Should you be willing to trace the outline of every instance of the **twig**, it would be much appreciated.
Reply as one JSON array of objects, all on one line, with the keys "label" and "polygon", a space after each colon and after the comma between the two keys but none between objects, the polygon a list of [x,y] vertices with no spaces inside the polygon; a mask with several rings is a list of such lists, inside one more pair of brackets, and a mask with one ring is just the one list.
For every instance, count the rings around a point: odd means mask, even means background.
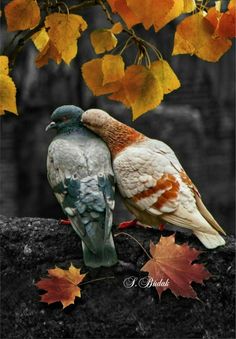
[{"label": "twig", "polygon": [[69,11],[71,12],[75,11],[89,7],[98,5],[98,4],[97,0],[88,0],[86,1],[85,1],[77,5],[72,5],[74,6],[69,7]]},{"label": "twig", "polygon": [[79,286],[80,286],[91,283],[98,281],[100,281],[108,279],[113,279],[116,277],[114,276],[108,276],[110,277],[105,277],[99,278],[84,282],[80,283]]},{"label": "twig", "polygon": [[137,243],[139,244],[139,245],[145,253],[149,258],[149,259],[153,259],[148,253],[146,250],[138,240],[134,237],[127,233],[123,232],[118,232],[120,233],[117,233],[113,236],[116,237],[122,235],[128,236],[129,237]]},{"label": "twig", "polygon": [[11,70],[15,63],[16,58],[19,53],[22,49],[27,41],[37,32],[44,26],[44,20],[41,20],[39,24],[33,29],[27,32],[23,37],[18,40],[18,42],[12,52],[10,53],[9,58],[9,66],[10,70]]}]

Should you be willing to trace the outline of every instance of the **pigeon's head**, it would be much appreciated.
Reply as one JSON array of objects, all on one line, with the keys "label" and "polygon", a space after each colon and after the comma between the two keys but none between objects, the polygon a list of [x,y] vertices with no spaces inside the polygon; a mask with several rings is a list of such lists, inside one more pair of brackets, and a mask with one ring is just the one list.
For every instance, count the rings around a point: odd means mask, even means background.
[{"label": "pigeon's head", "polygon": [[109,114],[102,110],[98,109],[90,109],[86,111],[82,114],[81,122],[84,123],[82,124],[91,130],[98,134],[100,134],[101,131],[106,128],[107,124],[111,125],[114,120]]},{"label": "pigeon's head", "polygon": [[46,131],[50,130],[48,129],[64,130],[73,128],[73,127],[81,125],[81,117],[84,111],[80,108],[76,106],[72,105],[66,105],[59,107],[52,113],[51,118],[52,122],[46,127]]}]

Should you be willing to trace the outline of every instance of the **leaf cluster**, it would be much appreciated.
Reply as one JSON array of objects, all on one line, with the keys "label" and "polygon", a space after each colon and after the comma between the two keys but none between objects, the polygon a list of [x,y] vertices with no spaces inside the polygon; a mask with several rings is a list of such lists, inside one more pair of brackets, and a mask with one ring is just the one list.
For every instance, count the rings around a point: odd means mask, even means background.
[{"label": "leaf cluster", "polygon": [[[229,50],[232,44],[231,40],[235,35],[236,0],[229,1],[226,12],[222,8],[222,1],[215,1],[215,6],[209,6],[209,1],[193,0],[85,0],[76,5],[70,6],[69,2],[59,2],[55,0],[11,0],[4,9],[8,32],[17,32],[0,59],[3,64],[9,56],[10,69],[14,67],[15,59],[27,41],[33,42],[38,51],[35,62],[37,67],[43,67],[51,59],[58,64],[62,62],[69,64],[78,55],[78,40],[86,29],[90,26],[79,13],[86,7],[99,6],[104,12],[111,27],[100,27],[90,33],[90,40],[96,54],[104,54],[96,58],[85,62],[82,67],[83,78],[94,95],[108,95],[109,99],[119,101],[132,110],[134,119],[159,105],[165,95],[181,86],[177,76],[157,48],[148,41],[137,35],[135,29],[137,25],[141,25],[148,31],[152,26],[156,33],[173,20],[180,17],[180,21],[175,32],[172,55],[185,54],[195,55],[208,62],[216,62]],[[8,78],[1,81],[2,94],[0,98],[1,115],[6,111],[17,114],[15,107],[15,87],[13,88],[12,79]],[[137,53],[135,59],[132,64],[126,65],[123,56],[130,47],[135,48]]]}]

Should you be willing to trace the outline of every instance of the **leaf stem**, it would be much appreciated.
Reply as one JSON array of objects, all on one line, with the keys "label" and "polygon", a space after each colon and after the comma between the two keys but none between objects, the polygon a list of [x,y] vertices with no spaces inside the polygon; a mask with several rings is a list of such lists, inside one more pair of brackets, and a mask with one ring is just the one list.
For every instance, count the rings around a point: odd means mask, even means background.
[{"label": "leaf stem", "polygon": [[116,237],[122,235],[128,236],[129,237],[133,240],[141,247],[144,252],[148,257],[149,259],[153,259],[148,253],[144,247],[142,245],[136,238],[129,234],[124,232],[120,232],[118,233],[117,233],[113,236]]},{"label": "leaf stem", "polygon": [[97,0],[88,0],[86,1],[85,1],[77,5],[72,5],[74,6],[69,7],[69,10],[70,12],[75,11],[89,7],[98,5],[98,4]]},{"label": "leaf stem", "polygon": [[104,277],[95,279],[80,283],[79,286],[80,286],[91,283],[98,281],[100,281],[108,279],[113,279],[116,277],[114,276],[110,276],[108,277]]}]

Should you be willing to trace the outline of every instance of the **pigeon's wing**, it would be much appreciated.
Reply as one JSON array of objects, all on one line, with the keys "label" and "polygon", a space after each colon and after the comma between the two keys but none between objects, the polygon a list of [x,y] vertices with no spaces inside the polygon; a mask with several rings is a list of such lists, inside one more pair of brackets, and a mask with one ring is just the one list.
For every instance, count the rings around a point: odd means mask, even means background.
[{"label": "pigeon's wing", "polygon": [[[70,220],[74,229],[92,252],[96,252],[96,237],[102,240],[110,235],[110,231],[112,226],[112,211],[114,208],[114,179],[112,175],[100,172],[98,168],[92,165],[88,166],[88,158],[92,156],[83,152],[82,148],[68,140],[55,140],[49,147],[47,163],[48,179],[53,191],[63,210]],[[93,172],[99,172],[98,175],[93,175]]]},{"label": "pigeon's wing", "polygon": [[151,212],[154,208],[153,213],[160,215],[166,212],[173,212],[179,206],[179,183],[176,177],[177,172],[168,159],[160,153],[158,153],[144,145],[143,146],[139,145],[138,147],[130,147],[128,148],[117,156],[114,161],[114,169],[119,187],[123,197],[131,199],[141,210],[148,210]]},{"label": "pigeon's wing", "polygon": [[187,228],[198,230],[207,230],[210,234],[212,229],[199,212],[196,204],[195,193],[191,188],[187,182],[187,178],[183,179],[185,173],[174,153],[168,146],[162,143],[151,140],[127,148],[115,158],[114,165],[114,170],[121,193],[124,198],[129,200],[129,204],[131,204],[140,211],[144,211],[165,221]]},{"label": "pigeon's wing", "polygon": [[[72,176],[67,183],[67,193],[62,204],[63,209],[71,220],[75,230],[79,233],[84,241],[84,237],[88,237],[93,244],[95,244],[98,237],[104,240],[109,237],[112,225],[112,211],[114,208],[114,190],[111,176],[99,174],[100,175],[89,176],[79,180]],[[81,229],[83,233],[81,235]]]}]

